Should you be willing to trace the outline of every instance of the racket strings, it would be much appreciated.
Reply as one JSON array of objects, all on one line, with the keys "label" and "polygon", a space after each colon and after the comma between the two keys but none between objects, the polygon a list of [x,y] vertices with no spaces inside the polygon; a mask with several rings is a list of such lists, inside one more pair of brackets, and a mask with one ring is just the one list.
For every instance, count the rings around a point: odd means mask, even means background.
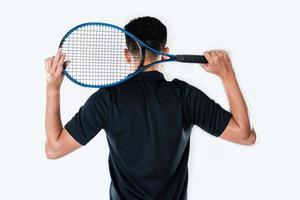
[{"label": "racket strings", "polygon": [[123,50],[127,48],[126,45],[125,35],[122,31],[112,27],[96,25],[87,25],[79,28],[72,32],[64,41],[62,45],[63,52],[66,54],[66,60],[70,60],[70,64],[67,66],[66,71],[71,78],[84,85],[93,86],[101,86],[110,85],[126,78],[128,74],[134,72],[136,67],[138,66],[141,59],[141,54],[136,54],[135,57],[131,57],[129,63]]}]

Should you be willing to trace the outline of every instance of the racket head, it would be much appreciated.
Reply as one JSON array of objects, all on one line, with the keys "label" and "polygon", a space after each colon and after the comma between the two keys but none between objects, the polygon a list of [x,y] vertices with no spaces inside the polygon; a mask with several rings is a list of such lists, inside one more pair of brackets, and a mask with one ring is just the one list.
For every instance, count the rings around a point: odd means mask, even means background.
[{"label": "racket head", "polygon": [[[66,60],[70,62],[64,70],[64,74],[72,81],[77,84],[84,87],[92,87],[97,88],[113,86],[127,80],[143,70],[142,66],[144,59],[144,54],[142,48],[146,46],[142,41],[127,31],[117,26],[110,24],[98,22],[90,22],[78,25],[67,32],[60,42],[59,47],[66,56]],[[126,43],[126,37],[132,38],[131,43],[135,48],[136,52],[133,54],[129,52]],[[153,49],[151,50],[156,53],[161,53]]]}]

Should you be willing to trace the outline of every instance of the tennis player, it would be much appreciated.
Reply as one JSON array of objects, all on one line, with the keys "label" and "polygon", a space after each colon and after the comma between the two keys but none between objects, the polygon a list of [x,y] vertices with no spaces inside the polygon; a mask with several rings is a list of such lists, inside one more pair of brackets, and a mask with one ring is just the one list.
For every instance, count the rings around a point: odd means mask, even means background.
[{"label": "tennis player", "polygon": [[[244,145],[253,145],[256,140],[256,133],[250,124],[247,107],[237,81],[229,56],[225,51],[219,50],[206,51],[204,55],[209,63],[200,65],[204,70],[219,77],[224,85],[230,106],[230,112],[224,109],[202,91],[181,80],[166,81],[163,74],[158,71],[159,65],[153,66],[146,71],[129,80],[118,85],[100,89],[91,95],[75,115],[63,126],[60,115],[60,89],[64,78],[63,69],[65,57],[59,49],[56,55],[45,60],[47,76],[45,129],[46,133],[45,152],[48,159],[58,159],[85,145],[94,138],[101,129],[105,130],[110,152],[109,157],[109,167],[111,179],[110,200],[187,200],[188,172],[188,164],[191,130],[194,125],[200,127],[207,133],[225,140]],[[131,21],[125,26],[126,30],[132,33],[152,47],[165,52],[170,50],[166,47],[167,37],[167,27],[154,17],[140,17]],[[164,58],[146,51],[145,63]],[[134,52],[131,45],[131,41],[127,40],[127,49],[123,52],[128,59]]]}]

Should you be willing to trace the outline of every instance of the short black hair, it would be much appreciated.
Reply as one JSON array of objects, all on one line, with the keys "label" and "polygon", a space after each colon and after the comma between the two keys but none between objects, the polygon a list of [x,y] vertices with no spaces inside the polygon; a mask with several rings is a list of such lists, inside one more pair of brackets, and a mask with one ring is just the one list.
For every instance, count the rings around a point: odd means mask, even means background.
[{"label": "short black hair", "polygon": [[[153,48],[159,51],[161,51],[165,48],[167,40],[167,29],[165,25],[159,20],[156,18],[148,16],[144,16],[146,17],[140,17],[132,20],[124,27],[126,31],[127,31],[131,33],[148,45]],[[135,53],[137,49],[135,44],[131,38],[127,36],[126,37],[126,44],[128,48],[131,53]]]}]

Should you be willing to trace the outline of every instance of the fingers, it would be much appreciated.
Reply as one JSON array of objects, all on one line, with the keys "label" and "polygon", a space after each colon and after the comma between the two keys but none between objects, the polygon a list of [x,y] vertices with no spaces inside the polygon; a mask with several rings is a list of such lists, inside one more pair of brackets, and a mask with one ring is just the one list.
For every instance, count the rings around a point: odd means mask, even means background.
[{"label": "fingers", "polygon": [[57,74],[61,74],[63,70],[70,62],[71,61],[65,61],[66,55],[62,53],[62,49],[60,47],[57,52],[55,56],[50,57],[46,59],[45,60],[45,68],[46,72],[52,74],[56,73]]},{"label": "fingers", "polygon": [[228,55],[227,51],[220,49],[222,50],[216,50],[217,55],[221,57],[228,57]]},{"label": "fingers", "polygon": [[53,73],[56,72],[58,63],[62,55],[62,50],[63,49],[59,48],[54,58],[52,65],[52,71]]},{"label": "fingers", "polygon": [[52,65],[54,57],[54,56],[50,57],[49,57],[45,59],[45,68],[46,72],[50,72],[52,70],[51,67],[52,69]]},{"label": "fingers", "polygon": [[50,57],[49,57],[45,59],[45,70],[46,72],[45,77],[48,82],[50,81],[51,77],[50,72],[52,69],[51,70],[53,60],[54,58],[54,56]]},{"label": "fingers", "polygon": [[212,60],[211,52],[209,51],[205,51],[204,54],[204,55],[207,60],[209,64]]},{"label": "fingers", "polygon": [[57,66],[56,72],[57,74],[61,74],[63,70],[65,58],[66,57],[65,54],[62,54],[62,56],[60,56]]},{"label": "fingers", "polygon": [[58,50],[55,56],[50,57],[46,59],[45,60],[46,75],[47,83],[47,89],[52,90],[60,90],[61,85],[64,78],[63,70],[69,62],[70,61],[65,61],[66,55],[62,53],[62,49],[58,49]]},{"label": "fingers", "polygon": [[200,65],[205,71],[218,75],[222,74],[222,73],[230,68],[231,63],[227,52],[223,50],[209,50],[211,51],[206,51],[205,50],[204,55],[208,62],[208,64],[200,64]]},{"label": "fingers", "polygon": [[210,51],[210,54],[213,61],[216,62],[218,58],[218,54],[217,50],[214,50]]},{"label": "fingers", "polygon": [[209,50],[211,51],[206,51],[205,50],[204,55],[210,64],[209,60],[210,61],[212,62],[213,60],[218,58],[219,57],[229,57],[227,52],[224,50]]},{"label": "fingers", "polygon": [[215,55],[217,55],[219,57],[224,57],[224,53],[220,50],[215,50],[214,53],[215,51]]},{"label": "fingers", "polygon": [[207,64],[200,64],[200,65],[205,71],[209,71],[209,63],[213,62],[212,61],[212,59],[209,51],[205,51],[203,54],[206,59],[208,62]]},{"label": "fingers", "polygon": [[207,71],[207,69],[209,66],[209,64],[212,60],[211,56],[209,51],[205,51],[203,54],[206,59],[208,62],[207,64],[200,64],[200,65],[203,69]]}]

